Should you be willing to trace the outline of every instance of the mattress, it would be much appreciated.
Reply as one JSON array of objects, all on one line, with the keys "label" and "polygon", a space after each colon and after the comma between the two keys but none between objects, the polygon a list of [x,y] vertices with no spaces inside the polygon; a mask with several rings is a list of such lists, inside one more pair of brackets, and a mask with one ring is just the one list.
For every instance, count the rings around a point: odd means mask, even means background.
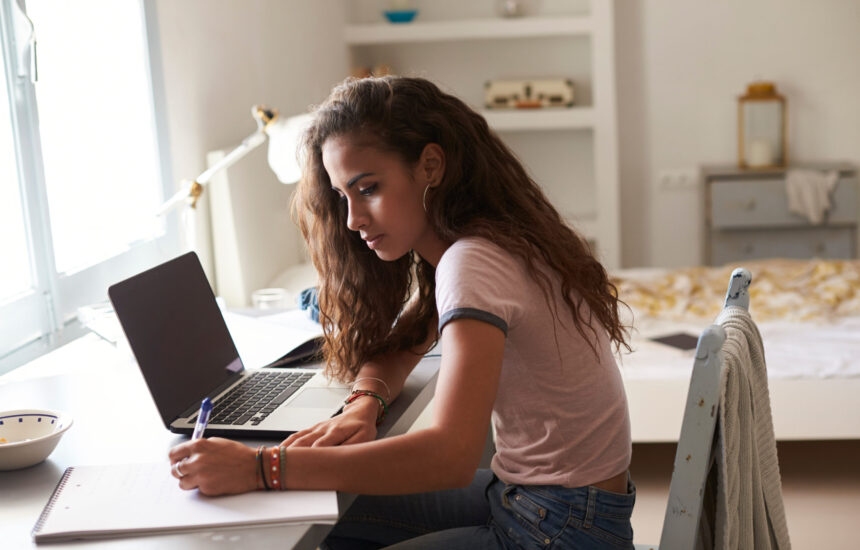
[{"label": "mattress", "polygon": [[[821,378],[860,377],[860,261],[832,260],[779,260],[751,261],[743,264],[753,275],[750,291],[750,311],[762,335],[770,378]],[[659,269],[621,270],[611,273],[611,279],[618,289],[620,298],[630,307],[623,312],[626,323],[632,326],[630,341],[633,353],[623,351],[617,356],[623,375],[628,379],[659,379],[690,378],[694,351],[679,349],[653,340],[658,337],[679,333],[698,336],[718,314],[723,306],[727,286],[732,270],[740,264],[721,267],[695,267],[671,270]]]}]

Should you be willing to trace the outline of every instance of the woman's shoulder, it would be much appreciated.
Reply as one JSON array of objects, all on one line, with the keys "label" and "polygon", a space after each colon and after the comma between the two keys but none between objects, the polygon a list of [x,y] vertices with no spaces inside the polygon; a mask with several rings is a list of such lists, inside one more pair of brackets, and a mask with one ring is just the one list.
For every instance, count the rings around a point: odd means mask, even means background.
[{"label": "woman's shoulder", "polygon": [[511,279],[520,274],[524,274],[522,261],[518,257],[487,238],[474,236],[461,237],[446,250],[436,268],[437,283],[440,277],[457,279],[465,275],[479,275],[483,278],[489,280],[498,278]]},{"label": "woman's shoulder", "polygon": [[528,277],[521,263],[515,256],[487,238],[475,237],[460,238],[448,248],[436,268],[436,303],[440,321],[440,329],[453,318],[474,316],[478,311],[476,318],[490,322],[504,331],[518,320],[523,307],[524,289],[529,288]]},{"label": "woman's shoulder", "polygon": [[484,237],[476,236],[466,236],[459,239],[452,244],[445,252],[440,260],[439,265],[446,264],[453,264],[465,261],[480,261],[484,262],[494,260],[499,260],[506,261],[515,260],[514,256],[492,241]]}]

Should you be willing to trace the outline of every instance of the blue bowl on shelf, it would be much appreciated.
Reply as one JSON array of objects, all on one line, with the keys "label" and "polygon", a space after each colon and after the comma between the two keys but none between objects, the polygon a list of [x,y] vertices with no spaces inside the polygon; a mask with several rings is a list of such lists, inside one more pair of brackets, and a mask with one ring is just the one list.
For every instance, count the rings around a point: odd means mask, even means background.
[{"label": "blue bowl on shelf", "polygon": [[389,10],[383,12],[388,21],[392,23],[409,23],[414,19],[418,12],[418,10]]}]

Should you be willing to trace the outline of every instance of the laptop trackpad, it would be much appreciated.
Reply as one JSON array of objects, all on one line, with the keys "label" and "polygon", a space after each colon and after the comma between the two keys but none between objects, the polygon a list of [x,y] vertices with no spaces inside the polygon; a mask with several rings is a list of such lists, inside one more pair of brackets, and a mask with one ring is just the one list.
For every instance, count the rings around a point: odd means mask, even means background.
[{"label": "laptop trackpad", "polygon": [[286,406],[289,408],[297,407],[308,408],[325,408],[335,410],[341,405],[349,393],[343,388],[305,388]]}]

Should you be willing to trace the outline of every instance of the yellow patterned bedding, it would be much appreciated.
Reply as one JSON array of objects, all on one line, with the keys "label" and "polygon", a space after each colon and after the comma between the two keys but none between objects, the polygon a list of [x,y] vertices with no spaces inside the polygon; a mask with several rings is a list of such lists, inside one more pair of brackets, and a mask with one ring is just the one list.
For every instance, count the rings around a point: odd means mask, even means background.
[{"label": "yellow patterned bedding", "polygon": [[753,280],[750,287],[751,307],[756,322],[771,321],[833,321],[841,317],[860,316],[860,261],[836,260],[775,260],[754,261],[720,267],[695,267],[641,274],[626,275],[624,269],[609,276],[618,289],[620,298],[632,308],[635,316],[643,315],[657,319],[681,321],[693,319],[714,319],[722,308],[730,274],[735,267],[744,267],[752,273]]}]

